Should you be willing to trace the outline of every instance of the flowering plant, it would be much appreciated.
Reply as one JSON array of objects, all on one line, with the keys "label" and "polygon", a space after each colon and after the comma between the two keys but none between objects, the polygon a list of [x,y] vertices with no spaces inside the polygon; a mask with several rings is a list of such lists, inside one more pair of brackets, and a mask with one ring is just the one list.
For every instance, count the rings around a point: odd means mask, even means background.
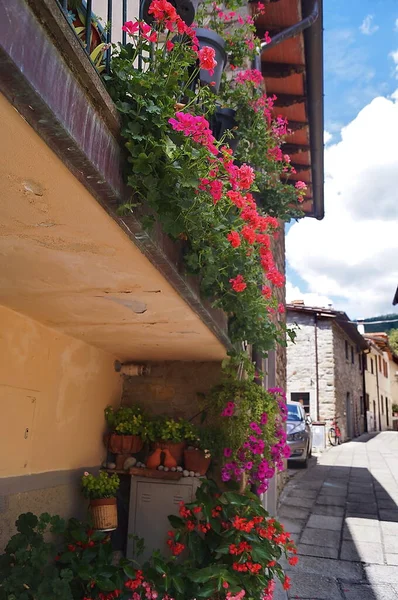
[{"label": "flowering plant", "polygon": [[[229,69],[234,70],[238,67],[242,67],[255,59],[260,54],[261,41],[256,35],[255,20],[264,13],[265,7],[261,2],[253,6],[252,15],[242,16],[239,12],[240,6],[247,6],[247,3],[239,1],[235,2],[228,1],[222,6],[213,0],[205,0],[200,3],[196,16],[196,22],[201,27],[212,29],[225,39],[225,47],[229,61]],[[269,41],[268,33],[266,37]]]},{"label": "flowering plant", "polygon": [[307,186],[302,182],[297,182],[295,187],[289,181],[290,176],[296,172],[291,163],[289,155],[283,152],[282,145],[289,132],[287,119],[274,113],[276,96],[267,96],[264,89],[262,73],[255,69],[248,69],[239,72],[232,81],[225,80],[220,92],[221,98],[224,105],[236,110],[236,121],[238,125],[235,138],[238,142],[235,154],[237,161],[250,163],[256,169],[256,184],[258,191],[255,195],[258,202],[267,213],[284,220],[300,216],[299,204],[303,201]]},{"label": "flowering plant", "polygon": [[98,477],[86,472],[82,475],[82,489],[83,495],[87,498],[91,499],[114,498],[119,487],[120,481],[118,475],[115,473],[110,476],[104,471],[100,471]]},{"label": "flowering plant", "polygon": [[222,466],[221,475],[223,481],[241,481],[255,486],[257,493],[261,494],[267,490],[269,481],[274,475],[276,470],[283,470],[284,465],[283,459],[288,457],[290,452],[287,444],[283,423],[286,419],[286,408],[282,390],[276,389],[266,391],[254,381],[254,368],[250,361],[245,361],[246,378],[239,379],[236,373],[236,359],[232,359],[224,370],[223,380],[211,390],[204,402],[206,418],[217,431],[217,457]]},{"label": "flowering plant", "polygon": [[246,598],[270,600],[273,594],[275,576],[281,580],[285,589],[289,588],[289,578],[285,576],[279,560],[284,555],[292,565],[297,564],[296,549],[290,536],[279,522],[270,518],[257,497],[250,493],[240,494],[233,492],[220,493],[216,485],[210,481],[205,481],[197,491],[195,501],[189,504],[180,503],[180,517],[169,516],[173,530],[169,531],[168,544],[173,554],[177,556],[187,549],[187,557],[181,568],[185,575],[186,585],[185,598],[209,597],[219,600],[229,600]]}]

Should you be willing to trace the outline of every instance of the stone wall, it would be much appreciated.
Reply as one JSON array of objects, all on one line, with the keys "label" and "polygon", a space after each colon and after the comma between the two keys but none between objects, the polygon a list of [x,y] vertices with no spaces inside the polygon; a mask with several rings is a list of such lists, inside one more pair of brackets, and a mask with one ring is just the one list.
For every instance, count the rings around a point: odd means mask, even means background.
[{"label": "stone wall", "polygon": [[192,418],[199,410],[198,394],[205,394],[219,381],[221,369],[220,363],[208,362],[177,362],[152,363],[150,375],[141,377],[125,377],[122,398],[122,404],[138,404],[150,413],[156,415],[165,414],[176,417]]},{"label": "stone wall", "polygon": [[335,366],[336,358],[334,353],[332,321],[328,320],[318,320],[317,325],[318,349],[318,375],[319,397],[319,413],[318,417],[320,421],[327,421],[334,418],[336,397],[335,390]]},{"label": "stone wall", "polygon": [[315,343],[314,317],[309,314],[301,314],[288,311],[287,317],[287,325],[292,328],[295,328],[296,334],[295,342],[288,342],[287,351],[287,397],[291,400],[291,394],[297,392],[306,392],[310,394],[310,414],[313,419],[316,419],[316,376]]},{"label": "stone wall", "polygon": [[[363,395],[363,378],[362,371],[359,370],[359,354],[353,341],[334,322],[333,327],[333,343],[335,362],[335,382],[336,412],[344,441],[348,437],[354,437],[360,434],[364,429],[364,423],[361,414],[364,410],[361,406],[361,398]],[[345,344],[346,340],[348,344],[348,359],[346,356]],[[354,362],[352,362],[351,347],[354,351]]]}]

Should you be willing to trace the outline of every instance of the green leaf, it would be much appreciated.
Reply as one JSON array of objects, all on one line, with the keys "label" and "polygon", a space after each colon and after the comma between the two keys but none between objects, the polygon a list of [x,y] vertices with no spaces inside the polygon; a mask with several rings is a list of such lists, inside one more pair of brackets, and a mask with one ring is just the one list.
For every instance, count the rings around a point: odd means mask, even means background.
[{"label": "green leaf", "polygon": [[215,582],[210,580],[205,583],[200,589],[197,593],[197,596],[205,598],[209,598],[210,596],[214,595],[217,590],[217,586],[216,586]]},{"label": "green leaf", "polygon": [[175,515],[170,515],[169,514],[168,519],[173,528],[177,528],[176,529],[185,527],[185,523],[183,519]]},{"label": "green leaf", "polygon": [[183,578],[179,576],[176,575],[172,577],[172,582],[174,585],[178,593],[179,593],[183,594],[185,591],[185,584]]},{"label": "green leaf", "polygon": [[103,577],[98,577],[96,580],[96,584],[100,590],[105,591],[114,591],[115,589],[115,585],[110,579]]}]

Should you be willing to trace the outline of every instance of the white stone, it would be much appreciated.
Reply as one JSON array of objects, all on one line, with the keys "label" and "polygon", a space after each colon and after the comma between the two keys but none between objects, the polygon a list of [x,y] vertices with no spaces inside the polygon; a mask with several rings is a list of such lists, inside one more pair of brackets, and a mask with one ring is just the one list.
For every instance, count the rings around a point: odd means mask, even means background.
[{"label": "white stone", "polygon": [[190,471],[189,474],[190,477],[194,477],[195,476],[195,472],[194,471]]},{"label": "white stone", "polygon": [[123,467],[124,470],[127,470],[135,466],[137,462],[136,458],[132,457],[128,457],[124,462]]},{"label": "white stone", "polygon": [[183,476],[185,477],[189,477],[189,471],[187,470],[183,470]]}]

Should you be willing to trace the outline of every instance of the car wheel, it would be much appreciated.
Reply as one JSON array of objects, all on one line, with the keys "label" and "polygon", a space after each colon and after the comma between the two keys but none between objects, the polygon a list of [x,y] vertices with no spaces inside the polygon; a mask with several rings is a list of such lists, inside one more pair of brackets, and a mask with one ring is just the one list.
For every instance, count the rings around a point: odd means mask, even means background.
[{"label": "car wheel", "polygon": [[303,460],[301,464],[304,469],[306,469],[308,466],[308,455],[304,461]]},{"label": "car wheel", "polygon": [[309,442],[308,451],[308,458],[311,458],[312,456],[312,446],[311,442]]}]

